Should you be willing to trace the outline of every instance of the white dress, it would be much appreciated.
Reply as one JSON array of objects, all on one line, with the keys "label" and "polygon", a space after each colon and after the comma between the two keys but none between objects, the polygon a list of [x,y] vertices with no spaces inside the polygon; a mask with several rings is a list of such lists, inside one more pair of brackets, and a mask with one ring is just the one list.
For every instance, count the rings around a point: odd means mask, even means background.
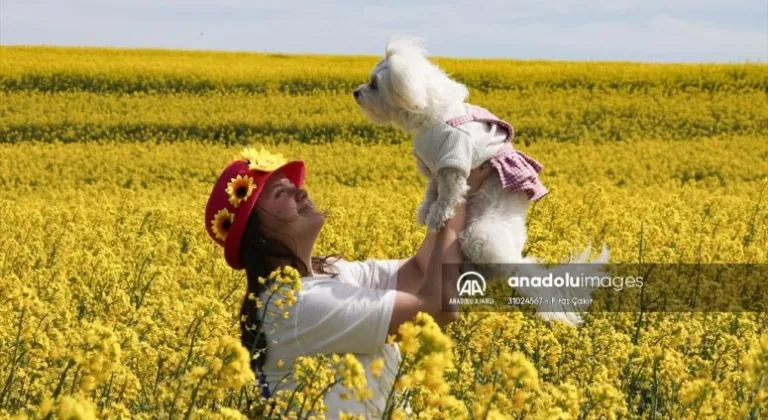
[{"label": "white dress", "polygon": [[[363,402],[357,401],[353,396],[345,401],[340,398],[340,393],[352,394],[340,384],[336,384],[326,395],[324,401],[327,408],[326,418],[336,419],[340,410],[354,414],[365,414],[367,418],[376,418],[384,407],[401,359],[399,349],[396,344],[390,345],[386,343],[395,298],[399,260],[381,260],[349,261],[341,259],[332,263],[339,273],[334,279],[327,275],[315,275],[302,278],[302,289],[297,295],[297,302],[289,309],[290,315],[287,319],[267,316],[268,323],[276,323],[265,327],[268,343],[268,352],[263,370],[273,395],[275,385],[290,371],[293,361],[300,356],[337,353],[354,353],[365,369],[369,387],[373,392],[373,397]],[[380,377],[376,379],[370,372],[371,362],[378,358],[384,358],[384,368]],[[292,389],[296,385],[284,379],[277,389]],[[285,362],[281,369],[276,366],[279,359]],[[279,315],[283,312],[275,308]]]}]

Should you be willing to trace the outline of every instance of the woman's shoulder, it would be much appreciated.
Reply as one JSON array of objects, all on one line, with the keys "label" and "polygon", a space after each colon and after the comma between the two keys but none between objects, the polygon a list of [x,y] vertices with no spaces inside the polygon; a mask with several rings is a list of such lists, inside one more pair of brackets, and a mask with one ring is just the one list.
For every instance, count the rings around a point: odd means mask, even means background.
[{"label": "woman's shoulder", "polygon": [[334,257],[328,259],[329,268],[326,273],[315,273],[314,275],[305,277],[304,281],[308,283],[321,284],[331,281],[339,283],[343,283],[359,287],[367,284],[366,279],[376,274],[387,266],[388,260],[370,258],[363,260],[354,260],[341,257]]},{"label": "woman's shoulder", "polygon": [[302,277],[303,283],[316,283],[318,284],[330,281],[336,281],[349,282],[350,272],[350,267],[354,262],[339,256],[333,256],[329,257],[321,257],[324,261],[323,271],[318,271],[313,268],[313,274]]}]

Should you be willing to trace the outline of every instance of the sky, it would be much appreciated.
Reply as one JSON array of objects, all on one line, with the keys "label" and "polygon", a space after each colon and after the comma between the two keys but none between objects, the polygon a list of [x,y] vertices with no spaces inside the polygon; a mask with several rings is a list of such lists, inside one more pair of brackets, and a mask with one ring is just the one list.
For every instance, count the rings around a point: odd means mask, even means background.
[{"label": "sky", "polygon": [[430,56],[570,60],[621,60],[657,62],[768,62],[768,0],[444,0],[335,0],[276,0],[0,0],[0,45],[47,45],[137,47],[323,54],[352,54],[381,55],[388,37],[394,34],[416,35],[427,40]]}]

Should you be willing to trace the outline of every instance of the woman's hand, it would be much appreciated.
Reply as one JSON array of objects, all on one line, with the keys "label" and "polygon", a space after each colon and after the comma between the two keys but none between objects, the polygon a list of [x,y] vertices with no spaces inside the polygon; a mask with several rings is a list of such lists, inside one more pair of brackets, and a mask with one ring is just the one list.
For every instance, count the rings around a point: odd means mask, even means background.
[{"label": "woman's hand", "polygon": [[493,172],[493,168],[489,161],[487,161],[477,168],[471,170],[469,175],[467,179],[467,183],[470,188],[467,193],[470,194],[474,194],[480,187],[486,178]]}]

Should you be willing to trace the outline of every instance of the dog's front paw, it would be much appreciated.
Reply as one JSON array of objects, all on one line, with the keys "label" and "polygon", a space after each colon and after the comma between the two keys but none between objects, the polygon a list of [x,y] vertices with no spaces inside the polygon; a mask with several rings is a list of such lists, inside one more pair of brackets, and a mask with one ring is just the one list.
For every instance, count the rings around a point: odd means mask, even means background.
[{"label": "dog's front paw", "polygon": [[446,222],[452,218],[455,212],[453,208],[448,206],[433,205],[426,219],[426,224],[430,230],[440,230],[444,226]]},{"label": "dog's front paw", "polygon": [[433,206],[431,205],[435,202],[426,201],[425,199],[418,208],[417,217],[418,222],[422,225],[426,225],[429,214]]}]

